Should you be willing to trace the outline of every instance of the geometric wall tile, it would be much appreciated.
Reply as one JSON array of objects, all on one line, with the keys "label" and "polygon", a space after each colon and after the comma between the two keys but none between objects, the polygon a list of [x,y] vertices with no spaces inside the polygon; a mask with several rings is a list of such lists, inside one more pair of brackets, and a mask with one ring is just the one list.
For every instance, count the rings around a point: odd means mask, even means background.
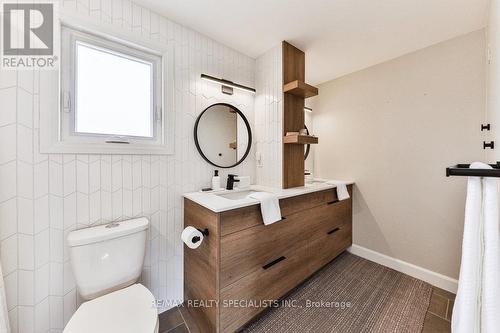
[{"label": "geometric wall tile", "polygon": [[[253,124],[254,96],[238,92],[230,97],[222,95],[218,86],[206,84],[200,80],[200,73],[207,72],[253,86],[255,61],[188,29],[174,23],[128,0],[99,1],[75,0],[61,2],[65,10],[76,10],[75,14],[92,20],[96,23],[111,24],[126,33],[140,33],[145,40],[159,40],[174,46],[175,58],[174,99],[175,123],[175,154],[162,156],[132,155],[40,154],[38,145],[39,101],[48,98],[47,93],[58,94],[57,87],[40,88],[40,74],[36,72],[2,76],[0,80],[0,138],[13,144],[0,149],[0,239],[10,317],[13,332],[60,332],[80,303],[72,270],[66,238],[71,230],[96,224],[138,216],[146,216],[151,220],[142,279],[157,298],[173,298],[171,304],[182,300],[183,280],[182,244],[179,238],[183,223],[182,193],[198,189],[209,184],[213,168],[198,155],[192,136],[195,119],[204,108],[215,102],[227,102],[238,106]],[[222,178],[229,172],[248,175],[255,180],[255,160],[253,149],[248,158],[236,169],[221,171]]]}]

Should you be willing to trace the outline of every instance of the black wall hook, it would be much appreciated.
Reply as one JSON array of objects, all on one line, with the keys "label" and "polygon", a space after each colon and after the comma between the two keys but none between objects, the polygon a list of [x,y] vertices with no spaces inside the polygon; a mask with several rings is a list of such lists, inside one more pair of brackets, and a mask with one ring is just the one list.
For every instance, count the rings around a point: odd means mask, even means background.
[{"label": "black wall hook", "polygon": [[483,142],[483,149],[490,148],[490,149],[494,149],[494,141],[491,141],[488,143],[484,141]]}]

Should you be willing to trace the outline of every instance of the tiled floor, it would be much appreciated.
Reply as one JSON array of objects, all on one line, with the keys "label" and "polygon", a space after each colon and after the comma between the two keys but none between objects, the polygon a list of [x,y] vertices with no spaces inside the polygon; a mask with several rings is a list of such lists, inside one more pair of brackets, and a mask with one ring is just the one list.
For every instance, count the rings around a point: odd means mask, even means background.
[{"label": "tiled floor", "polygon": [[[429,307],[426,316],[422,333],[446,333],[451,332],[450,322],[451,318],[451,314],[453,307],[455,295],[451,293],[433,286],[433,291]],[[201,333],[192,320],[188,312],[184,308],[180,307],[178,308],[174,308],[160,315],[160,326],[159,333]]]},{"label": "tiled floor", "polygon": [[422,333],[444,333],[451,332],[451,326],[450,321],[455,298],[455,295],[451,293],[433,286],[433,292],[431,298],[430,304],[427,312]]},{"label": "tiled floor", "polygon": [[159,315],[159,319],[160,325],[159,329],[159,333],[201,333],[185,309],[181,307],[177,307],[169,310]]}]

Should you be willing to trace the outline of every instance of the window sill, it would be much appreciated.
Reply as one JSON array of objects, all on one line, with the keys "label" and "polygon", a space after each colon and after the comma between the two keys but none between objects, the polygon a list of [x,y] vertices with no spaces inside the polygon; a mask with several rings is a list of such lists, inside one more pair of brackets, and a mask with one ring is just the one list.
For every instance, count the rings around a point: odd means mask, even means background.
[{"label": "window sill", "polygon": [[170,155],[174,153],[173,148],[167,145],[156,145],[136,144],[96,143],[84,143],[86,144],[78,143],[61,142],[48,146],[40,145],[40,153],[57,154],[109,154],[132,155]]}]

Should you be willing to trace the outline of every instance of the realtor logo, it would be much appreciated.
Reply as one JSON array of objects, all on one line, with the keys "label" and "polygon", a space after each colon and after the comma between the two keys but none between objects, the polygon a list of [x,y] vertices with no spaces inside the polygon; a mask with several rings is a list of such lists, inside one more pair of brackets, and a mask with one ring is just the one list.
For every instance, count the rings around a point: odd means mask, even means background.
[{"label": "realtor logo", "polygon": [[47,3],[32,3],[19,1],[15,3],[9,2],[4,2],[1,9],[2,27],[2,36],[1,68],[6,69],[27,69],[40,68],[53,69],[58,56],[54,55],[55,45],[55,15],[54,4],[48,0]]},{"label": "realtor logo", "polygon": [[53,4],[4,4],[3,38],[4,48],[4,55],[53,55]]}]

